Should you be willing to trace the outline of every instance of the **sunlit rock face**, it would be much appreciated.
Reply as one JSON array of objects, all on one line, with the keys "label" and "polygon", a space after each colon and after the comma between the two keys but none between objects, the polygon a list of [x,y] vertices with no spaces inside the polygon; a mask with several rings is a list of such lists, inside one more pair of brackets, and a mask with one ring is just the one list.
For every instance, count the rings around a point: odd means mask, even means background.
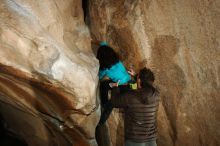
[{"label": "sunlit rock face", "polygon": [[95,132],[95,126],[99,119],[100,113],[98,101],[96,99],[96,91],[98,80],[97,76],[98,70],[98,63],[91,49],[89,30],[84,23],[83,16],[83,12],[80,0],[66,0],[62,1],[56,0],[33,1],[27,0],[1,0],[0,5],[0,102],[1,115],[6,123],[7,129],[13,131],[27,142],[30,146],[49,145],[96,145],[94,138]]},{"label": "sunlit rock face", "polygon": [[[158,125],[159,135],[158,144],[162,146],[199,146],[203,145],[214,146],[220,145],[220,134],[219,130],[220,124],[220,102],[219,98],[220,90],[220,30],[220,1],[216,0],[210,1],[203,0],[199,1],[183,0],[185,1],[168,0],[164,1],[156,0],[116,0],[94,0],[89,2],[89,23],[92,35],[94,38],[107,40],[112,47],[119,53],[124,63],[128,68],[133,64],[136,70],[144,66],[150,67],[156,73],[156,85],[160,88],[161,98],[161,102],[158,117]],[[120,119],[116,111],[110,118],[109,123],[112,145],[122,145],[123,141],[123,131]]]}]

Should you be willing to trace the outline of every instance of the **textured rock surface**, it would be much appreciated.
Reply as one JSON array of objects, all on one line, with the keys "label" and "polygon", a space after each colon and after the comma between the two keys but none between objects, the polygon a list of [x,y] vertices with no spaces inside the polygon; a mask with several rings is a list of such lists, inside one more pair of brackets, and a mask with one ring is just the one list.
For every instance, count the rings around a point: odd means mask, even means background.
[{"label": "textured rock surface", "polygon": [[[24,139],[30,146],[45,145],[95,145],[94,137],[96,124],[100,113],[96,98],[98,64],[91,49],[89,31],[83,21],[83,13],[80,0],[66,0],[62,1],[54,0],[37,1],[23,0],[0,0],[0,113],[7,123],[6,127]],[[159,146],[199,146],[203,145],[214,146],[220,145],[219,136],[220,118],[219,114],[220,110],[219,90],[220,86],[220,31],[220,1],[216,0],[210,1],[205,0],[197,1],[186,0],[182,1],[168,0],[164,1],[154,0],[120,0],[91,0],[89,4],[88,24],[91,30],[92,36],[98,39],[106,39],[118,52],[128,68],[133,64],[137,71],[143,65],[151,68],[155,71],[158,85],[161,91],[161,102],[158,119],[159,133]],[[115,110],[109,121],[110,133],[112,141],[111,145],[116,146],[123,145],[123,129],[121,111]]]},{"label": "textured rock surface", "polygon": [[47,145],[84,145],[95,144],[94,136],[95,132],[95,126],[99,119],[99,109],[96,98],[98,63],[91,49],[89,31],[84,22],[83,17],[83,13],[80,0],[63,0],[65,1],[53,0],[38,1],[32,0],[1,0],[0,5],[0,101],[1,114],[7,123],[7,127],[23,138],[30,146]]},{"label": "textured rock surface", "polygon": [[[161,102],[158,119],[159,133],[159,138],[158,143],[162,146],[199,146],[203,145],[214,146],[220,145],[220,134],[219,130],[220,124],[220,102],[219,98],[220,90],[220,25],[220,1],[216,0],[209,1],[205,0],[198,1],[184,0],[186,1],[167,0],[163,1],[155,0],[117,0],[92,0],[89,5],[90,17],[89,25],[91,29],[92,35],[98,39],[105,39],[120,53],[121,58],[128,67],[132,64],[138,69],[144,64],[148,67],[152,68],[156,74],[157,84],[161,91]],[[123,138],[122,129],[116,126],[119,122],[117,116],[117,112],[109,119],[109,126],[111,129],[112,145],[121,145]]]}]

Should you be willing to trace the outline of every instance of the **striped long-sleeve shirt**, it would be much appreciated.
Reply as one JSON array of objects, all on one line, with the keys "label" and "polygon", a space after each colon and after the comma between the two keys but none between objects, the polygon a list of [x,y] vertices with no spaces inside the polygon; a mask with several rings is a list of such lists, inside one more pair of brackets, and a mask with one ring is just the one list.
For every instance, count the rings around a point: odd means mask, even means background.
[{"label": "striped long-sleeve shirt", "polygon": [[143,89],[135,90],[131,90],[123,94],[121,94],[115,89],[112,90],[112,97],[111,102],[114,107],[120,108],[124,108],[125,116],[124,122],[125,134],[125,139],[127,140],[131,140],[135,142],[146,142],[151,140],[155,140],[157,137],[157,126],[156,121],[159,102],[159,92],[156,90],[154,93],[151,89],[147,89],[145,88]]}]

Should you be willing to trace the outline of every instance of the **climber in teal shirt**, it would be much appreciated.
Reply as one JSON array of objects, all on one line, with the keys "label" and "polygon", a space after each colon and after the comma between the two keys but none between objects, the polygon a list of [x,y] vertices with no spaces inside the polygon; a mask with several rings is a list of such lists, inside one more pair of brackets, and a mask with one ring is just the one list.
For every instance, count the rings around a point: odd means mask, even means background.
[{"label": "climber in teal shirt", "polygon": [[119,62],[111,66],[109,69],[107,68],[99,71],[99,79],[101,80],[106,76],[112,80],[113,82],[117,82],[120,84],[118,85],[123,85],[127,83],[131,80],[131,78],[121,61],[119,61]]},{"label": "climber in teal shirt", "polygon": [[107,42],[104,41],[100,42],[100,46],[97,53],[97,59],[98,59],[100,64],[99,75],[99,79],[102,80],[107,77],[109,79],[114,82],[118,82],[120,86],[121,85],[128,83],[131,79],[131,78],[126,69],[122,63],[119,59],[118,54],[110,47],[109,47]]},{"label": "climber in teal shirt", "polygon": [[113,84],[118,84],[121,93],[126,92],[128,89],[129,91],[129,84],[128,84],[131,79],[131,77],[127,71],[123,64],[119,59],[119,57],[117,53],[110,47],[108,45],[106,42],[101,42],[97,52],[97,58],[99,61],[100,66],[99,70],[100,88],[101,104],[106,114],[102,114],[100,120],[99,125],[102,125],[107,119],[111,112],[113,108],[108,103],[108,91],[111,90],[110,85]]}]

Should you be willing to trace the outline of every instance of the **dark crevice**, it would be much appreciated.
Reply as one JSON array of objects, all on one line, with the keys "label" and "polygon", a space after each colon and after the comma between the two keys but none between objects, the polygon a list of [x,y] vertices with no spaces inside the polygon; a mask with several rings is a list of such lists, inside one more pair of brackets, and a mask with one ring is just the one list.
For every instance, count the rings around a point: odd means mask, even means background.
[{"label": "dark crevice", "polygon": [[20,137],[15,133],[12,131],[8,130],[9,128],[8,129],[7,124],[3,118],[1,114],[0,116],[0,145],[3,146],[28,146],[28,145],[24,140],[24,139]]},{"label": "dark crevice", "polygon": [[82,0],[82,5],[84,16],[84,21],[87,25],[87,21],[88,9],[89,7],[88,6],[89,2],[88,4],[88,0]]},{"label": "dark crevice", "polygon": [[[98,126],[96,127],[95,136],[98,146],[110,146],[111,144],[110,132],[109,128],[107,124],[102,124],[104,125]],[[90,3],[92,6],[92,2],[95,2],[91,0],[92,1],[86,0],[82,0],[82,7],[84,15],[84,21],[86,25],[87,25],[89,29],[90,27],[91,21],[95,21],[90,18],[90,12],[89,7]],[[97,50],[96,51],[97,47],[98,46],[92,47],[94,54],[96,54]],[[96,37],[91,34],[91,36],[93,39]]]}]

